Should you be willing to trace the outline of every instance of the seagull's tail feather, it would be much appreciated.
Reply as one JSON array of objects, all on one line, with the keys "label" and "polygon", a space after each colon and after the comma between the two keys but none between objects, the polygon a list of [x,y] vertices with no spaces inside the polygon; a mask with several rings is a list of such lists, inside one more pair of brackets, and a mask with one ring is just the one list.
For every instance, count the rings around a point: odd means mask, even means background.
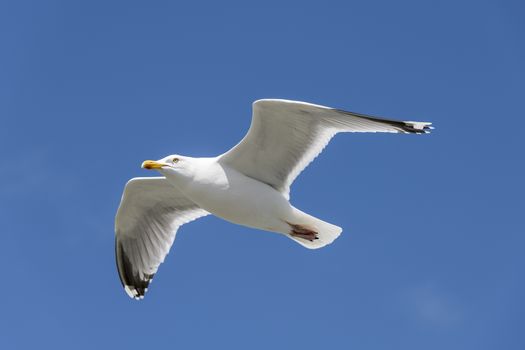
[{"label": "seagull's tail feather", "polygon": [[290,230],[287,236],[308,249],[316,249],[321,248],[331,243],[338,238],[342,231],[342,228],[319,219],[298,210],[297,211],[293,222],[287,222],[290,227]]}]

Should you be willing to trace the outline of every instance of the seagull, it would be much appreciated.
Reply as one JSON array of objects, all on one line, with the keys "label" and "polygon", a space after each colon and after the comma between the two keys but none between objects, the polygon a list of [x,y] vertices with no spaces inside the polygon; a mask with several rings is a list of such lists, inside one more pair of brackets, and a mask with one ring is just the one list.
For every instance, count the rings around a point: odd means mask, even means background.
[{"label": "seagull", "polygon": [[310,249],[318,249],[331,243],[342,233],[342,228],[319,219],[296,208],[290,202],[290,186],[303,169],[319,155],[334,135],[340,132],[381,132],[415,134],[429,133],[432,128],[428,122],[399,121],[379,118],[304,102],[274,99],[262,99],[254,102],[251,125],[245,137],[235,146],[223,154],[215,157],[199,158],[177,155],[170,155],[157,161],[147,160],[142,163],[142,168],[159,171],[162,177],[138,177],[127,181],[115,219],[115,249],[117,269],[125,291],[131,298],[142,299],[159,266],[164,260],[174,241],[178,228],[184,224],[210,214],[236,224],[281,234]]}]

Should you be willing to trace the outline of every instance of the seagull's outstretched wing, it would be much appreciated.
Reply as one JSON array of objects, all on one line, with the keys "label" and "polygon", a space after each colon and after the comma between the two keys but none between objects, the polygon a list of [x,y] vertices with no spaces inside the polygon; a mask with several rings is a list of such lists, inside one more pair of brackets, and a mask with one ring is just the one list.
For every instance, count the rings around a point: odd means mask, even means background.
[{"label": "seagull's outstretched wing", "polygon": [[246,136],[234,147],[219,158],[221,162],[248,176],[270,185],[288,197],[290,185],[304,168],[320,153],[334,135],[339,132],[380,132],[403,133],[429,133],[431,123],[388,120],[307,103],[294,101],[268,99],[255,101],[253,105],[253,114],[250,128]]},{"label": "seagull's outstretched wing", "polygon": [[116,239],[115,244],[116,261],[119,275],[126,292],[132,298],[139,299],[143,297],[151,281],[159,266],[163,261],[173,243],[178,228],[182,225],[198,218],[209,214],[181,194],[162,177],[155,177],[151,178],[133,178],[126,185],[118,211],[116,215],[115,226]]}]

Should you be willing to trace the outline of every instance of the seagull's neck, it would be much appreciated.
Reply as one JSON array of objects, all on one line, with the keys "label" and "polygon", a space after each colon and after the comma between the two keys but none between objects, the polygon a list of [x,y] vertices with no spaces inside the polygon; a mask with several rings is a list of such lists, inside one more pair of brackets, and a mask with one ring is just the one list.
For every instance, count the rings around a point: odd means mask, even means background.
[{"label": "seagull's neck", "polygon": [[160,171],[168,180],[172,184],[180,190],[184,192],[190,185],[197,183],[209,181],[210,179],[217,178],[221,174],[216,174],[220,169],[216,161],[216,158],[192,158],[190,163],[183,169],[179,169],[175,171],[168,170]]}]

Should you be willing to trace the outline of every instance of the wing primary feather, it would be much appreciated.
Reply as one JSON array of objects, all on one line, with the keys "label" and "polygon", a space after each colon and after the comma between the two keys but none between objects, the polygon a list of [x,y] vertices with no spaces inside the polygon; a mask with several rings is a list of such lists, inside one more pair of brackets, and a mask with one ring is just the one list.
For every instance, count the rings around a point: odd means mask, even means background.
[{"label": "wing primary feather", "polygon": [[[401,121],[386,119],[358,113],[346,111],[338,109],[331,109],[339,113],[353,117],[356,117],[379,123],[387,124],[395,128],[399,131],[406,133],[411,133],[420,134],[429,133],[433,127],[429,126],[433,123],[425,122],[421,122]],[[363,125],[365,130],[367,128]]]},{"label": "wing primary feather", "polygon": [[115,246],[116,250],[115,254],[116,256],[116,262],[119,274],[120,280],[126,292],[130,297],[135,299],[139,299],[144,296],[145,293],[149,284],[149,280],[154,276],[150,274],[146,280],[142,280],[139,276],[134,274],[133,269],[133,265],[125,251],[121,242],[120,243],[117,236],[116,238]]}]

